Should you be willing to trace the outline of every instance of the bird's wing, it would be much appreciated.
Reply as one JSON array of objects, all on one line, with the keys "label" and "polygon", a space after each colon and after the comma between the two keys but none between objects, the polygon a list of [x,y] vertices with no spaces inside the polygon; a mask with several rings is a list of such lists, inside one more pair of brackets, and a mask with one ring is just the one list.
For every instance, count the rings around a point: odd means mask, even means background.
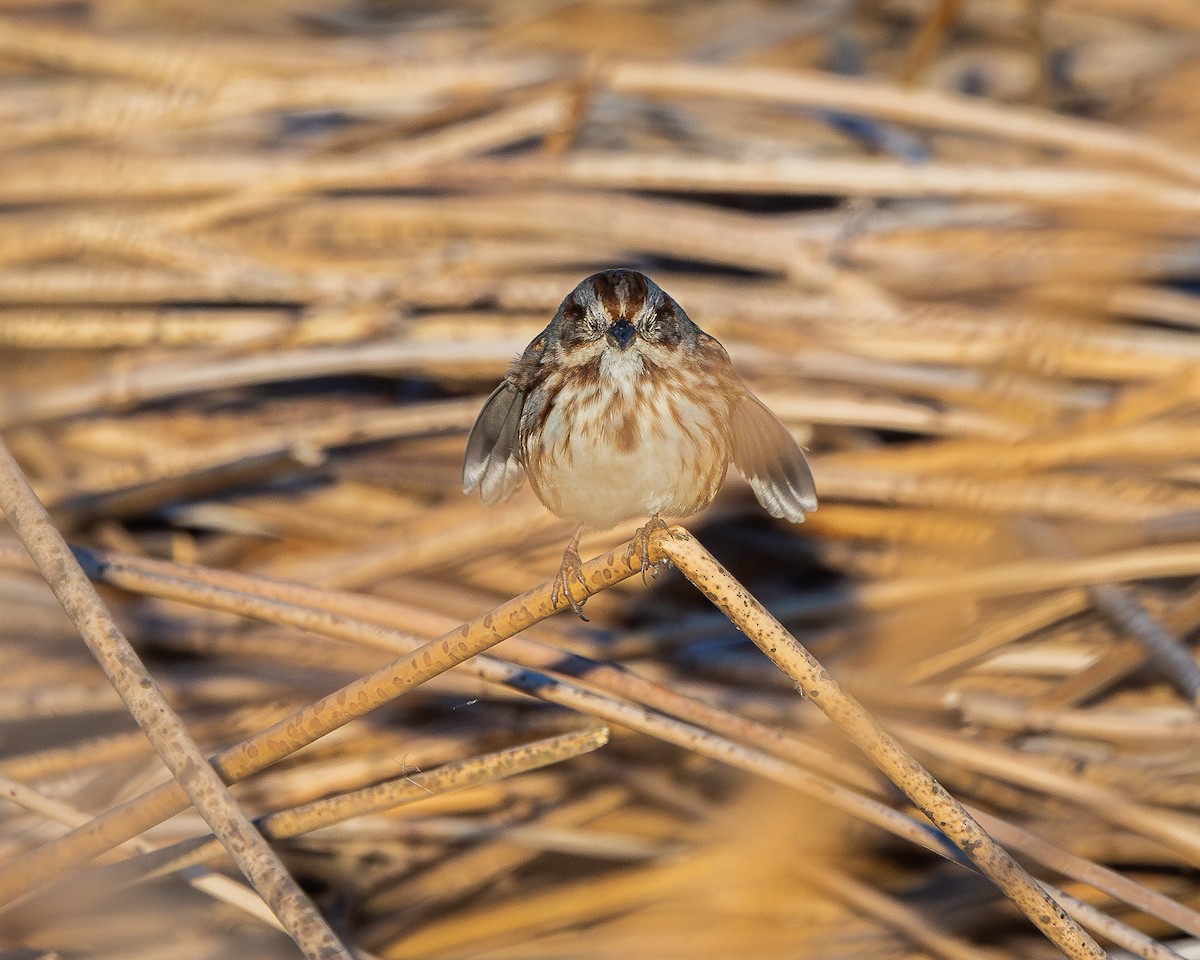
[{"label": "bird's wing", "polygon": [[519,434],[526,393],[507,379],[489,397],[478,416],[467,442],[463,472],[463,491],[469,493],[478,487],[484,503],[489,505],[508,498],[523,485],[525,474],[519,456]]},{"label": "bird's wing", "polygon": [[786,429],[764,404],[747,391],[733,410],[733,459],[736,466],[750,484],[759,502],[770,515],[796,523],[803,522],[805,514],[817,510],[817,497],[812,475],[804,454]]}]

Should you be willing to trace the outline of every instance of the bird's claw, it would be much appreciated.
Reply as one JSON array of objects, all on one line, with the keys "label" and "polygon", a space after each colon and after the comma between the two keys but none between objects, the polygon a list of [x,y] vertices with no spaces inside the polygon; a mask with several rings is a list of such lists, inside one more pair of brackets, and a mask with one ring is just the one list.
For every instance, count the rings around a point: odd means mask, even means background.
[{"label": "bird's claw", "polygon": [[[566,549],[559,570],[552,583],[551,596],[552,604],[557,607],[560,598],[565,597],[573,612],[585,623],[590,619],[583,614],[583,607],[590,595],[590,589],[584,574],[582,563],[574,541]],[[572,592],[571,585],[572,579],[577,580],[584,590],[583,600],[576,600]]]},{"label": "bird's claw", "polygon": [[650,556],[650,538],[656,531],[661,530],[670,533],[670,526],[660,517],[656,515],[650,518],[646,524],[637,531],[629,549],[628,557],[632,558],[635,552],[640,554],[642,580],[644,585],[648,585],[647,574],[649,569],[651,578],[656,578],[660,566],[665,565],[669,566],[670,561],[665,558],[656,562],[652,562]]}]

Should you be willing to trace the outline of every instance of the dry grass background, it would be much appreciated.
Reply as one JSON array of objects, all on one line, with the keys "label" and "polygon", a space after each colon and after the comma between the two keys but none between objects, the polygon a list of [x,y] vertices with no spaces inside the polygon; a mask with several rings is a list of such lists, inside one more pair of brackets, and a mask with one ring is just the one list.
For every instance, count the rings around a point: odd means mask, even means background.
[{"label": "dry grass background", "polygon": [[[173,708],[204,751],[249,764],[240,742],[301,711],[316,726],[363,714],[233,789],[339,936],[376,957],[1033,958],[1062,955],[985,880],[952,859],[901,794],[678,572],[617,582],[589,602],[590,624],[550,612],[536,586],[554,572],[568,531],[527,493],[489,510],[459,492],[461,448],[484,393],[582,275],[617,264],[645,269],[726,345],[756,390],[809,444],[823,505],[802,529],[769,522],[739,480],[690,529],[957,798],[1119,956],[1200,956],[1199,670],[1187,642],[1200,624],[1200,302],[1198,298],[1200,8],[1189,0],[962,0],[450,3],[245,0],[240,3],[0,0],[0,433]],[[196,844],[209,828],[172,793],[135,844],[118,847],[115,809],[170,777],[83,644],[44,581],[7,527],[0,541],[0,797],[0,955],[188,959],[297,955],[218,847]],[[399,699],[369,681],[345,704],[321,698],[506,602],[470,636],[534,622],[522,636],[433,678],[412,655]],[[585,557],[623,545],[635,524],[584,539]],[[10,469],[5,503],[14,522],[20,484]],[[592,568],[626,578],[618,555]]]}]

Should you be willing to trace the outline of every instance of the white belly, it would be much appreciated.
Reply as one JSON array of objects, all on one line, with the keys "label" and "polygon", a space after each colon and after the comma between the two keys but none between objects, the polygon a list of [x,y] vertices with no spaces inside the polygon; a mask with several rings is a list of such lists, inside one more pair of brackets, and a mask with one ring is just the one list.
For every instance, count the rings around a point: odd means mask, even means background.
[{"label": "white belly", "polygon": [[628,519],[656,515],[672,518],[688,516],[710,503],[724,479],[731,456],[726,401],[709,390],[701,404],[687,403],[674,385],[634,383],[631,377],[626,391],[610,380],[593,396],[581,396],[569,410],[557,405],[546,416],[541,451],[526,448],[531,483],[540,500],[556,515],[594,529],[606,529]]},{"label": "white belly", "polygon": [[696,482],[697,463],[704,450],[675,448],[671,451],[643,450],[628,454],[600,445],[573,445],[569,461],[544,471],[535,489],[543,501],[555,514],[596,529],[604,529],[631,518],[658,514],[670,517],[686,516],[703,507],[715,492],[710,481]]}]

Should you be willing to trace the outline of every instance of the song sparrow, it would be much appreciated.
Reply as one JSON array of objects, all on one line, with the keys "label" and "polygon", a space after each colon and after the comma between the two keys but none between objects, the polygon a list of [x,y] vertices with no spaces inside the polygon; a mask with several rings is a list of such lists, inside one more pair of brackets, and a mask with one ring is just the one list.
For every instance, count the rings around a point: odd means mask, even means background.
[{"label": "song sparrow", "polygon": [[[529,345],[482,408],[467,442],[463,475],[465,493],[478,487],[487,505],[508,498],[528,477],[539,500],[556,516],[579,524],[567,548],[553,590],[554,603],[563,593],[579,617],[588,594],[577,547],[583,528],[605,529],[638,515],[652,518],[641,533],[644,576],[650,531],[668,517],[687,517],[712,502],[732,461],[749,482],[759,502],[772,516],[799,523],[818,506],[814,484],[805,456],[785,428],[742,382],[720,342],[700,329],[673,299],[645,276],[632,270],[609,270],[584,279],[562,303],[550,324]],[[570,590],[572,577],[584,586],[584,601],[577,601]]]}]

